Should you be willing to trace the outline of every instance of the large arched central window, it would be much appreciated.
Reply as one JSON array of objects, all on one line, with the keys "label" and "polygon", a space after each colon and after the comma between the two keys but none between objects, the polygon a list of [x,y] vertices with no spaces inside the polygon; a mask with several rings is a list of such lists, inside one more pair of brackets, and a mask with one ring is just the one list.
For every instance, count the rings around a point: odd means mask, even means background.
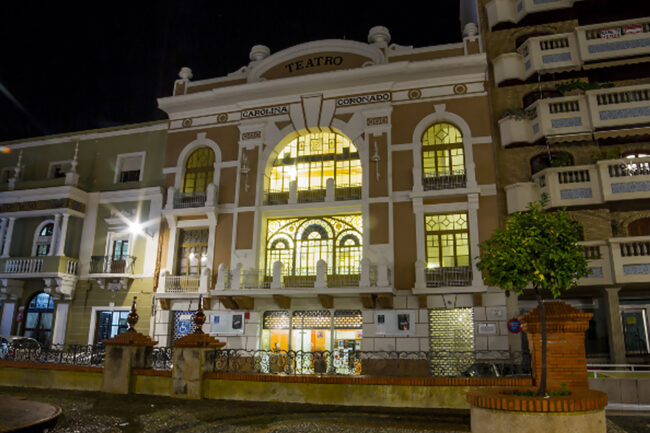
[{"label": "large arched central window", "polygon": [[463,139],[460,130],[450,123],[436,123],[427,129],[422,136],[422,174],[423,186],[425,190],[434,190],[452,188],[461,188],[466,186],[465,162],[463,148]]},{"label": "large arched central window", "polygon": [[350,275],[359,274],[359,270],[362,252],[362,218],[360,214],[313,218],[309,217],[295,218],[269,219],[267,223],[266,264],[266,275],[271,277],[273,264],[277,261],[282,262],[284,275],[315,276],[318,261],[322,259],[327,263],[327,274],[332,275]]},{"label": "large arched central window", "polygon": [[297,202],[324,201],[326,193],[327,178],[333,179],[336,199],[359,199],[361,195],[362,170],[358,152],[354,144],[345,136],[331,132],[322,132],[302,135],[295,138],[280,151],[271,168],[268,182],[267,203],[287,203],[292,181],[297,181]]}]

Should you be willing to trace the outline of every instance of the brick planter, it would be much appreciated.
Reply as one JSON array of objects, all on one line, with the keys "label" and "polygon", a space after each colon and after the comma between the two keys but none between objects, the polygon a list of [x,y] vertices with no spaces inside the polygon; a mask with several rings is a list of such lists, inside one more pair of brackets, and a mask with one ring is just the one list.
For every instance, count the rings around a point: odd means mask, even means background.
[{"label": "brick planter", "polygon": [[567,396],[540,397],[534,396],[522,396],[513,394],[514,389],[492,389],[471,390],[466,397],[471,406],[471,433],[493,433],[509,431],[526,432],[557,432],[594,433],[606,433],[605,413],[604,409],[607,404],[607,395],[603,392],[584,389],[573,392]]}]

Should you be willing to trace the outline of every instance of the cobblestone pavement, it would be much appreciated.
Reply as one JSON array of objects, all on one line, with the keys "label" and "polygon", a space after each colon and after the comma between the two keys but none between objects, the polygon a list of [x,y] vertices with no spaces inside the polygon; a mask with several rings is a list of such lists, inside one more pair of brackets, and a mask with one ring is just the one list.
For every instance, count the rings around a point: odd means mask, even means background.
[{"label": "cobblestone pavement", "polygon": [[[113,395],[105,393],[0,387],[0,397],[7,395],[54,404],[62,408],[63,412],[51,432],[82,433],[134,433],[138,432],[183,433],[309,433],[315,432],[334,433],[445,433],[470,432],[468,411],[391,408],[369,408],[277,403],[261,403],[215,400],[204,400],[194,401],[142,395],[132,396]],[[650,416],[616,416],[608,418],[608,433],[640,433],[649,431]]]}]

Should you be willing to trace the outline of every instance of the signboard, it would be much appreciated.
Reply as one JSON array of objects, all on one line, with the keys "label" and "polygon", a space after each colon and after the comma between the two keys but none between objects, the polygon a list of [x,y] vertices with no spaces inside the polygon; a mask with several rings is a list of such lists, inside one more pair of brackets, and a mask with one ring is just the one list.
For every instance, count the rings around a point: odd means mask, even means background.
[{"label": "signboard", "polygon": [[387,102],[391,100],[391,96],[390,92],[383,92],[374,94],[354,96],[341,98],[336,99],[336,106],[339,107],[366,104],[383,102]]},{"label": "signboard", "polygon": [[243,110],[241,113],[241,117],[245,119],[249,118],[253,118],[271,116],[276,115],[289,114],[289,105],[284,105],[282,106],[266,107],[248,110]]},{"label": "signboard", "polygon": [[521,323],[518,319],[514,318],[508,321],[507,325],[509,332],[516,334],[520,333],[521,331]]},{"label": "signboard", "polygon": [[610,28],[605,28],[600,30],[600,37],[603,39],[607,39],[620,38],[621,36],[621,28],[619,27],[614,27]]},{"label": "signboard", "polygon": [[478,333],[482,335],[496,335],[497,331],[497,328],[495,323],[483,323],[478,325]]}]

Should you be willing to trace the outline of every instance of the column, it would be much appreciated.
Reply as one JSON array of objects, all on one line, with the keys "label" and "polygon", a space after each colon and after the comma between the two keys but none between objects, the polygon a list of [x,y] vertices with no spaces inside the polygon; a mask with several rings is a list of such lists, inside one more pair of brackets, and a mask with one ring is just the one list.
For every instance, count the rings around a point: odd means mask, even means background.
[{"label": "column", "polygon": [[60,214],[56,214],[54,215],[55,219],[53,229],[52,239],[50,243],[50,247],[48,252],[48,256],[52,256],[54,255],[54,251],[56,247],[59,236],[60,228],[60,220],[61,216]]},{"label": "column", "polygon": [[2,312],[0,324],[0,335],[12,335],[12,327],[16,304],[15,302],[5,302],[2,306]]},{"label": "column", "polygon": [[63,218],[59,235],[59,239],[57,241],[57,247],[56,256],[63,256],[65,255],[64,251],[67,234],[67,228],[70,215],[68,214],[63,214]]},{"label": "column", "polygon": [[626,362],[624,338],[621,318],[619,304],[619,296],[620,286],[613,288],[607,288],[603,289],[603,298],[605,306],[605,311],[608,333],[608,338],[610,354],[610,361],[615,364],[625,364]]},{"label": "column", "polygon": [[4,244],[4,235],[7,224],[7,218],[1,218],[0,223],[0,253]]},{"label": "column", "polygon": [[9,257],[11,242],[13,231],[15,219],[15,217],[9,217],[9,220],[7,228],[6,236],[4,240],[4,244],[3,248],[2,257],[5,258]]},{"label": "column", "polygon": [[65,344],[65,338],[69,308],[70,304],[63,302],[57,302],[56,307],[54,318],[53,333],[52,342],[52,346],[63,345]]}]

